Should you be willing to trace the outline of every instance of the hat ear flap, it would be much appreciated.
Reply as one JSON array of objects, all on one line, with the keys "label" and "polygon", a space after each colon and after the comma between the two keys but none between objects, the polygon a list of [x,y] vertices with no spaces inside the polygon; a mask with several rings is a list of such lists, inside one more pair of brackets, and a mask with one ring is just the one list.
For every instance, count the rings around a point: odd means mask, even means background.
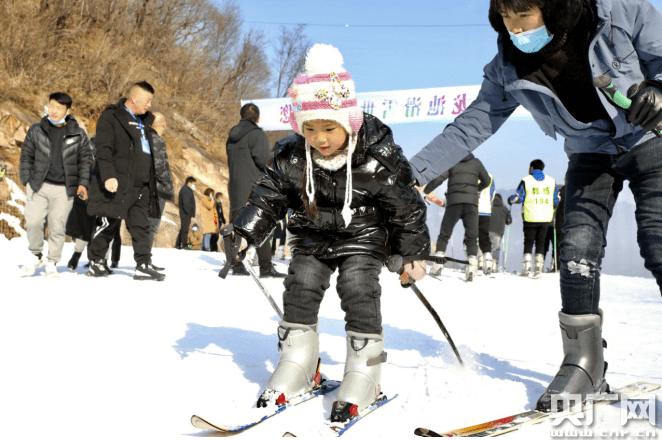
[{"label": "hat ear flap", "polygon": [[350,125],[352,129],[355,133],[358,133],[363,122],[363,113],[360,108],[355,108],[350,111],[349,118]]},{"label": "hat ear flap", "polygon": [[297,133],[301,134],[296,118],[293,111],[290,111],[289,120],[289,122],[293,130]]}]

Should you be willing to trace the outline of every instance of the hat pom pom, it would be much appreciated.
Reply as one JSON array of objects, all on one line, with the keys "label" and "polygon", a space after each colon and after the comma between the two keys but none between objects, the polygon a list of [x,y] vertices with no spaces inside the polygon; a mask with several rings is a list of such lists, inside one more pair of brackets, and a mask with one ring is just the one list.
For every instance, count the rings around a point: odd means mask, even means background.
[{"label": "hat pom pom", "polygon": [[295,132],[300,134],[300,130],[293,111],[291,111],[290,114],[289,118],[289,122],[292,128]]},{"label": "hat pom pom", "polygon": [[315,44],[307,53],[305,65],[306,71],[310,74],[337,72],[342,72],[346,71],[342,67],[344,60],[339,50],[333,46],[325,44]]},{"label": "hat pom pom", "polygon": [[349,117],[350,126],[355,133],[358,133],[363,122],[363,113],[360,108],[355,108],[351,110]]}]

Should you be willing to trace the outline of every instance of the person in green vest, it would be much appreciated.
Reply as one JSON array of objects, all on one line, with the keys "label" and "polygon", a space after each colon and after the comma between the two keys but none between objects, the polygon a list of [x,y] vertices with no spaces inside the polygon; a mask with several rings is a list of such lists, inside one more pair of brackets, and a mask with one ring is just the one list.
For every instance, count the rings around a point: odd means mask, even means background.
[{"label": "person in green vest", "polygon": [[541,275],[544,262],[544,245],[548,224],[552,220],[555,208],[559,201],[559,194],[555,179],[543,174],[544,164],[542,160],[536,159],[530,163],[529,175],[523,178],[515,194],[508,199],[508,204],[523,203],[522,215],[523,219],[524,244],[522,276],[531,276],[533,247],[535,243],[536,252],[533,278]]},{"label": "person in green vest", "polygon": [[484,274],[491,275],[493,268],[493,257],[491,251],[492,245],[490,235],[490,224],[492,209],[492,204],[495,194],[495,182],[492,174],[489,174],[490,180],[489,186],[481,191],[479,195],[478,209],[479,217],[479,226],[478,237],[479,251],[478,262],[479,268],[482,268]]}]

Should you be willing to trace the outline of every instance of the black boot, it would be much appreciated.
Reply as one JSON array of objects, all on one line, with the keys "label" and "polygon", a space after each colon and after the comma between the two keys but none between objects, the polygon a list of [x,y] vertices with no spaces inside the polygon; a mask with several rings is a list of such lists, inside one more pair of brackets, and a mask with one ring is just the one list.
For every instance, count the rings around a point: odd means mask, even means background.
[{"label": "black boot", "polygon": [[72,271],[76,270],[79,263],[79,259],[80,259],[82,253],[80,252],[74,252],[71,258],[68,263],[68,269]]},{"label": "black boot", "polygon": [[136,280],[152,280],[159,281],[164,280],[166,276],[150,267],[149,263],[141,263],[136,266],[135,273],[133,279]]},{"label": "black boot", "polygon": [[[559,312],[559,318],[563,342],[564,357],[561,367],[543,395],[538,400],[536,409],[545,412],[550,412],[552,408],[552,395],[559,395],[582,394],[582,403],[585,403],[587,394],[609,393],[609,387],[604,376],[608,364],[604,361],[603,350],[606,346],[601,333],[603,318],[602,310],[599,310],[599,315],[588,314],[584,315],[569,315]],[[559,412],[563,411],[563,400],[559,400],[557,409]]]}]

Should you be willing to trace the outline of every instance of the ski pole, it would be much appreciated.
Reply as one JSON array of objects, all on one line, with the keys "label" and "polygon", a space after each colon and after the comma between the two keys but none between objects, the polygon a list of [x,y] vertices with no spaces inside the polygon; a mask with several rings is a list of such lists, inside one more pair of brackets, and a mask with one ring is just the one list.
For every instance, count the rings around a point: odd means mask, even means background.
[{"label": "ski pole", "polygon": [[[413,282],[410,284],[402,286],[406,288],[410,287],[432,316],[438,325],[453,350],[461,365],[464,366],[462,359],[451,337],[436,311],[432,306],[427,299]],[[389,271],[402,274],[404,262],[407,258],[400,255],[392,255],[387,262],[387,266]],[[453,259],[450,261],[458,261]]]},{"label": "ski pole", "polygon": [[282,321],[283,319],[283,314],[279,307],[273,298],[261,282],[259,278],[252,267],[249,261],[243,258],[242,263],[260,289]]},{"label": "ski pole", "polygon": [[[504,247],[504,260],[503,267],[504,271],[506,271],[506,267],[508,251],[509,235],[510,225],[507,225],[505,242]],[[509,205],[509,213],[513,212],[512,211],[512,205]]]},{"label": "ski pole", "polygon": [[[628,112],[632,103],[632,101],[620,92],[617,87],[612,81],[612,78],[606,75],[598,75],[593,81],[594,87],[599,88],[602,93],[606,96],[608,100],[618,107]],[[628,92],[629,95],[634,95],[638,90],[638,85],[633,83]],[[659,130],[651,130],[659,139],[662,135]]]}]

